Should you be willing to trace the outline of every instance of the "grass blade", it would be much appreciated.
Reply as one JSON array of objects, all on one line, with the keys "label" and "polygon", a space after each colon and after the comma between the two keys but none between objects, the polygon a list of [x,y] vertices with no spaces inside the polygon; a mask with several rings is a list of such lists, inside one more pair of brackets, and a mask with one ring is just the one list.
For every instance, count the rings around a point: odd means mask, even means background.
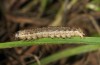
[{"label": "grass blade", "polygon": [[[88,52],[96,50],[100,48],[100,45],[85,45],[83,46],[82,46],[70,49],[69,50],[67,49],[57,53],[47,57],[43,59],[41,59],[40,63],[42,64],[40,65],[45,65],[51,62],[57,61],[58,60],[62,58],[68,57],[74,55]],[[30,65],[39,65],[36,63],[32,64]]]},{"label": "grass blade", "polygon": [[10,42],[0,43],[0,49],[7,48],[17,47],[28,46],[36,45],[49,44],[73,44],[71,43],[79,44],[83,43],[84,44],[89,44],[100,45],[100,37],[86,37],[82,38],[78,37],[74,37],[70,38],[64,38],[66,39],[58,38],[52,38],[54,39],[48,38],[43,38],[35,40],[21,41],[16,41]]}]

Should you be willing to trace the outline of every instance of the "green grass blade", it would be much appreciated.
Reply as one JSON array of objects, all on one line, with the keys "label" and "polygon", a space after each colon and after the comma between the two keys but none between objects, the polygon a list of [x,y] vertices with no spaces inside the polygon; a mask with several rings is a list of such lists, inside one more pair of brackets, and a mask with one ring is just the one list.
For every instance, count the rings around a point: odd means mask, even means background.
[{"label": "green grass blade", "polygon": [[88,7],[86,8],[96,11],[100,11],[100,0],[93,0],[85,6]]},{"label": "green grass blade", "polygon": [[[83,46],[82,46],[74,48],[68,50],[68,49],[62,51],[52,55],[40,60],[41,65],[45,65],[51,62],[57,61],[58,60],[62,58],[68,57],[74,55],[82,53],[84,53],[96,50],[100,48],[100,45],[85,45]],[[34,65],[39,65],[37,63],[33,63],[35,64],[31,64]]]},{"label": "green grass blade", "polygon": [[45,10],[49,0],[41,0],[41,4],[39,12],[39,16],[43,16],[41,15],[43,14]]},{"label": "green grass blade", "polygon": [[71,43],[79,44],[83,43],[84,44],[89,44],[100,45],[100,37],[86,37],[82,38],[78,37],[73,37],[71,38],[64,38],[66,39],[58,38],[52,38],[54,39],[48,38],[43,38],[35,40],[32,40],[28,41],[30,40],[26,41],[16,41],[10,42],[0,43],[0,49],[5,48],[19,47],[26,46],[38,45],[47,44],[73,44]]},{"label": "green grass blade", "polygon": [[100,5],[100,0],[92,0],[91,3],[95,4]]},{"label": "green grass blade", "polygon": [[38,5],[39,0],[32,0],[32,1],[23,7],[20,11],[23,13],[29,12],[32,8],[34,8],[37,3]]},{"label": "green grass blade", "polygon": [[100,11],[100,6],[96,6],[98,5],[92,4],[91,3],[86,6],[86,7],[95,11]]}]

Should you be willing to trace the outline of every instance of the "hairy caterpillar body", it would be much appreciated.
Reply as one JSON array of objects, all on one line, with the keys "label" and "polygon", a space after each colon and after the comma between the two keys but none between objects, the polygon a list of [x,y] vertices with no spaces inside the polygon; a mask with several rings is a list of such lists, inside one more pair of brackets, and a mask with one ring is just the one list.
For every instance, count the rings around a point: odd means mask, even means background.
[{"label": "hairy caterpillar body", "polygon": [[76,29],[68,27],[44,27],[42,28],[36,28],[32,29],[22,30],[18,31],[15,35],[15,39],[18,40],[29,40],[43,38],[56,38],[54,37],[59,38],[68,38],[76,36],[78,36],[82,38],[83,38],[84,34],[82,30],[80,29]]}]

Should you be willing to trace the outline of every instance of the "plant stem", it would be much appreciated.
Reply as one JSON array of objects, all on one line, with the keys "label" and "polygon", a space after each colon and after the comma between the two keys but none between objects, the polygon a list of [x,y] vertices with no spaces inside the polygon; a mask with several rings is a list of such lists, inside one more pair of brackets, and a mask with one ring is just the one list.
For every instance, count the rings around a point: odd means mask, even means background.
[{"label": "plant stem", "polygon": [[100,37],[86,37],[82,38],[78,37],[73,37],[69,38],[64,38],[66,39],[60,38],[52,38],[54,39],[50,38],[43,38],[35,40],[30,40],[24,41],[20,40],[22,41],[16,41],[10,42],[0,43],[0,49],[7,48],[17,47],[28,46],[36,45],[49,44],[89,44],[100,45]]},{"label": "plant stem", "polygon": [[[71,56],[78,54],[84,53],[96,50],[100,48],[100,45],[83,45],[85,46],[81,46],[74,48],[68,50],[68,49],[61,51],[52,55],[40,60],[41,65],[45,65],[51,62],[53,62],[59,60],[59,59]],[[33,63],[35,64],[30,64],[33,65],[37,65],[37,63]]]}]

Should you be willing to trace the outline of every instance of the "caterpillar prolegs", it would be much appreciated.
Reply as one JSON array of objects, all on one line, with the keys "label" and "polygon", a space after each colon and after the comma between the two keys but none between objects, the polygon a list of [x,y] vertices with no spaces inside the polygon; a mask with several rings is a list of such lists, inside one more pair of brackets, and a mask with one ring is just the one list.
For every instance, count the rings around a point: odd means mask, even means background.
[{"label": "caterpillar prolegs", "polygon": [[76,36],[78,36],[82,38],[83,38],[84,34],[82,30],[81,29],[77,29],[68,27],[44,27],[42,28],[36,28],[32,29],[22,30],[18,31],[15,35],[15,39],[18,40],[33,40],[31,39],[35,40],[33,39],[46,38],[68,38]]}]

